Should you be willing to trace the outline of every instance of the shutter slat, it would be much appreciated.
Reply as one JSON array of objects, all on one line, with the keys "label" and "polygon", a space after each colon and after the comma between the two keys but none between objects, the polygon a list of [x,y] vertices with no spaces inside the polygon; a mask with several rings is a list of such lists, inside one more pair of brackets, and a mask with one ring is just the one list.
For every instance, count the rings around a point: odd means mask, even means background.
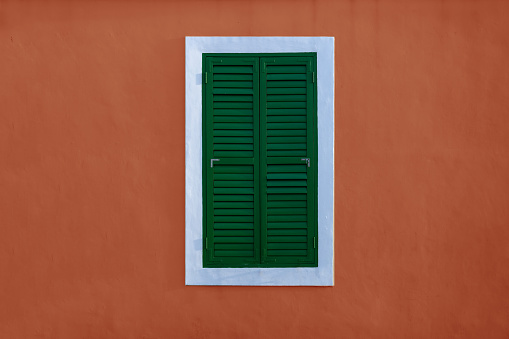
[{"label": "shutter slat", "polygon": [[269,222],[268,225],[268,229],[282,229],[286,228],[291,229],[300,229],[302,228],[307,229],[308,225],[306,222]]},{"label": "shutter slat", "polygon": [[294,207],[290,208],[268,208],[267,213],[269,215],[287,215],[292,214],[294,215],[307,214],[307,208],[297,208]]},{"label": "shutter slat", "polygon": [[268,256],[303,256],[307,255],[308,250],[268,250]]},{"label": "shutter slat", "polygon": [[253,149],[253,145],[251,144],[214,144],[213,149],[216,150],[229,150],[248,151],[252,151]]},{"label": "shutter slat", "polygon": [[213,69],[214,74],[229,73],[241,73],[252,74],[253,72],[253,67],[251,66],[240,66],[234,65],[236,66],[231,66],[215,65]]},{"label": "shutter slat", "polygon": [[214,204],[214,208],[217,209],[221,208],[222,209],[233,209],[237,208],[242,209],[250,209],[254,208],[254,206],[253,202],[215,202]]},{"label": "shutter slat", "polygon": [[[214,248],[218,250],[245,250],[250,251],[254,250],[254,245],[252,244],[215,244]],[[285,246],[280,246],[284,249]],[[278,248],[279,250],[279,246],[274,248]],[[294,248],[290,248],[288,249],[292,249]]]},{"label": "shutter slat", "polygon": [[270,173],[267,175],[267,179],[278,180],[287,179],[285,180],[294,179],[301,179],[306,180],[307,178],[307,174],[305,173]]},{"label": "shutter slat", "polygon": [[268,222],[303,222],[307,221],[307,219],[305,215],[272,215],[267,217]]},{"label": "shutter slat", "polygon": [[254,229],[254,224],[252,223],[214,223],[214,229]]},{"label": "shutter slat", "polygon": [[224,143],[241,144],[253,144],[254,140],[253,137],[214,137],[213,140],[214,144]]},{"label": "shutter slat", "polygon": [[213,154],[214,157],[217,158],[233,157],[240,158],[251,158],[255,155],[253,151],[214,151]]},{"label": "shutter slat", "polygon": [[251,116],[214,116],[213,121],[215,123],[253,123],[253,117]]},{"label": "shutter slat", "polygon": [[[293,102],[291,103],[298,102],[305,102],[306,100],[306,95],[268,95],[266,99],[270,102]],[[237,100],[240,101],[245,101],[243,100]],[[244,100],[247,101],[249,100]]]},{"label": "shutter slat", "polygon": [[214,222],[223,223],[253,223],[254,221],[254,217],[252,216],[218,216],[214,217]]},{"label": "shutter slat", "polygon": [[[297,129],[305,130],[306,128],[306,123],[267,123],[267,129],[270,130],[288,130],[286,129],[294,130],[292,129],[299,130]],[[249,124],[244,124],[247,125]]]},{"label": "shutter slat", "polygon": [[242,165],[219,165],[214,169],[214,174],[221,173],[233,173],[237,174],[246,173],[254,173],[253,170],[253,166],[251,165],[246,165],[248,166]]},{"label": "shutter slat", "polygon": [[251,130],[214,130],[213,132],[213,136],[222,136],[241,137],[249,137],[254,135],[253,131]]},{"label": "shutter slat", "polygon": [[213,77],[214,82],[219,81],[253,81],[253,75],[251,74],[214,74]]},{"label": "shutter slat", "polygon": [[278,194],[276,195],[271,195],[267,196],[267,200],[270,202],[271,201],[291,201],[295,200],[296,201],[307,200],[307,195],[305,194],[296,194],[288,195],[282,194]]},{"label": "shutter slat", "polygon": [[254,194],[254,192],[253,188],[214,188],[213,190],[214,194]]},{"label": "shutter slat", "polygon": [[213,200],[214,202],[223,201],[254,201],[254,197],[251,195],[226,195],[222,194],[224,195],[215,195]]},{"label": "shutter slat", "polygon": [[251,102],[226,102],[218,101],[214,102],[213,103],[213,109],[253,109],[253,103]]},{"label": "shutter slat", "polygon": [[246,181],[226,180],[225,181],[219,180],[215,180],[214,183],[214,187],[253,187],[254,185],[253,180]]},{"label": "shutter slat", "polygon": [[292,116],[303,115],[305,116],[307,112],[306,109],[300,108],[276,108],[272,109],[267,109],[267,115],[269,116],[276,115],[280,116],[281,115],[288,115]]},{"label": "shutter slat", "polygon": [[306,74],[267,74],[267,80],[306,80],[307,76]]},{"label": "shutter slat", "polygon": [[267,169],[268,173],[306,173],[307,171],[307,167],[305,164],[297,165],[271,165],[269,164]]},{"label": "shutter slat", "polygon": [[214,87],[217,88],[247,88],[252,89],[253,87],[253,82],[251,81],[214,81]]},{"label": "shutter slat", "polygon": [[288,180],[280,181],[272,180],[268,180],[267,185],[269,187],[273,186],[280,187],[292,187],[303,186],[307,186],[307,184],[306,180]]},{"label": "shutter slat", "polygon": [[244,237],[251,237],[255,234],[253,230],[216,230],[214,236],[217,237],[237,237],[241,236]]},{"label": "shutter slat", "polygon": [[[294,102],[288,101],[280,102],[274,101],[270,101],[268,102],[267,103],[267,108],[270,109],[299,109],[306,108],[306,102]],[[237,103],[240,104],[242,103]],[[222,107],[217,107],[220,108]],[[245,107],[248,108],[250,107]]]},{"label": "shutter slat", "polygon": [[271,236],[306,236],[307,234],[307,230],[305,229],[272,229],[268,230],[268,235]]},{"label": "shutter slat", "polygon": [[246,102],[250,103],[253,101],[253,97],[250,95],[215,95],[214,98],[214,102],[230,102],[228,103],[235,102]]},{"label": "shutter slat", "polygon": [[286,242],[297,243],[304,243],[307,241],[307,237],[305,236],[271,236],[268,238],[268,242],[277,242],[282,243]]},{"label": "shutter slat", "polygon": [[298,249],[303,250],[307,249],[307,244],[305,243],[268,243],[268,249],[271,250],[291,250]]},{"label": "shutter slat", "polygon": [[214,254],[218,257],[233,257],[237,258],[246,257],[252,257],[254,256],[254,252],[252,251],[240,251],[238,250],[234,251],[220,250],[216,250]]},{"label": "shutter slat", "polygon": [[306,150],[307,145],[304,143],[284,144],[274,144],[268,143],[268,147],[267,145],[268,150]]},{"label": "shutter slat", "polygon": [[236,180],[234,181],[241,180],[251,180],[251,182],[254,178],[253,174],[232,174],[234,173],[228,174],[222,174],[216,173],[218,174],[214,174],[214,180]]},{"label": "shutter slat", "polygon": [[304,65],[299,65],[277,66],[267,65],[267,73],[306,73],[306,66]]},{"label": "shutter slat", "polygon": [[214,237],[215,244],[216,243],[253,243],[254,240],[253,237],[237,237],[229,236],[225,236],[223,237]]},{"label": "shutter slat", "polygon": [[267,143],[269,144],[273,144],[284,143],[284,144],[296,142],[294,143],[304,143],[307,141],[306,137],[268,137],[267,139]]},{"label": "shutter slat", "polygon": [[306,136],[306,134],[307,134],[305,129],[300,129],[302,130],[267,130],[267,136]]},{"label": "shutter slat", "polygon": [[307,206],[306,201],[270,201],[266,204],[268,208],[290,208],[305,207]]},{"label": "shutter slat", "polygon": [[308,117],[304,116],[268,116],[267,118],[267,122],[272,123],[306,123]]},{"label": "shutter slat", "polygon": [[298,156],[299,157],[308,155],[306,154],[308,153],[304,150],[300,151],[302,150],[296,151],[298,150],[279,151],[273,151],[269,150],[266,154],[270,157],[281,157],[285,156],[292,157]]},{"label": "shutter slat", "polygon": [[254,213],[252,208],[248,209],[219,209],[215,208],[214,211],[214,215],[224,215],[228,216],[245,215],[253,215]]},{"label": "shutter slat", "polygon": [[214,123],[213,129],[218,130],[243,130],[241,129],[253,130],[253,123]]},{"label": "shutter slat", "polygon": [[234,116],[253,116],[253,110],[251,109],[214,109],[213,111],[213,115],[216,116],[216,115],[221,116],[231,115]]},{"label": "shutter slat", "polygon": [[292,87],[296,88],[301,87],[305,88],[308,86],[307,85],[306,81],[270,81],[268,82],[267,83],[267,88],[276,88],[281,87],[288,88]]},{"label": "shutter slat", "polygon": [[[214,88],[213,90],[213,94],[234,95],[240,95],[244,94],[244,95],[248,94],[251,95],[253,94],[253,89],[251,88]],[[252,96],[248,97],[252,100]],[[217,87],[216,83],[214,87]],[[215,97],[214,99],[216,101],[217,101]],[[226,100],[221,100],[224,101]]]},{"label": "shutter slat", "polygon": [[281,95],[281,94],[286,95],[291,95],[306,94],[306,88],[294,87],[277,87],[273,88],[267,88],[267,94],[270,95],[278,94]]}]

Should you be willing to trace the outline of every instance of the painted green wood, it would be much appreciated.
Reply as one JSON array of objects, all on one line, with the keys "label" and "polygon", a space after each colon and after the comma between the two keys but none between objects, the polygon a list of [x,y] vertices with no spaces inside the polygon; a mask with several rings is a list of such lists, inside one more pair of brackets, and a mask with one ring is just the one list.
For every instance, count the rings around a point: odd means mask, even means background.
[{"label": "painted green wood", "polygon": [[[317,265],[317,249],[312,245],[316,235],[316,137],[316,87],[311,74],[316,71],[316,53],[287,54],[205,54],[203,60],[204,70],[207,74],[207,83],[203,85],[204,107],[203,125],[204,215],[204,267],[292,267]],[[302,158],[309,158],[314,166],[308,167]],[[218,159],[211,168],[209,163],[212,158]]]},{"label": "painted green wood", "polygon": [[218,166],[215,170],[214,173],[218,174],[227,173],[233,173],[237,174],[248,173],[254,173],[253,167],[252,166],[238,165],[220,165],[222,166]]},{"label": "painted green wood", "polygon": [[254,217],[252,216],[218,216],[214,218],[214,221],[220,223],[254,223]]},{"label": "painted green wood", "polygon": [[241,236],[246,237],[252,237],[254,234],[254,230],[216,230],[215,233],[215,235],[219,237],[230,237],[228,236],[235,237]]},{"label": "painted green wood", "polygon": [[213,104],[213,109],[253,109],[253,103],[249,102],[232,102],[214,101]]},{"label": "painted green wood", "polygon": [[271,87],[273,88],[267,88],[267,94],[270,95],[305,95],[306,93],[306,88],[295,87],[283,88]]},{"label": "painted green wood", "polygon": [[267,247],[268,247],[269,250],[287,250],[287,249],[291,250],[298,249],[305,250],[309,247],[307,247],[307,243],[269,243]]},{"label": "painted green wood", "polygon": [[281,236],[306,236],[307,234],[307,229],[272,229],[268,230],[268,235]]},{"label": "painted green wood", "polygon": [[224,223],[220,223],[216,222],[215,224],[214,222],[214,229],[254,229],[254,223],[242,223],[236,222]]},{"label": "painted green wood", "polygon": [[214,75],[215,74],[232,73],[236,73],[253,74],[253,66],[238,66],[240,65],[233,66],[219,65],[215,64],[213,68]]},{"label": "painted green wood", "polygon": [[267,65],[266,69],[268,74],[285,73],[290,73],[295,74],[302,73],[306,73],[306,66],[304,65],[288,65],[280,66],[282,65],[275,66]]},{"label": "painted green wood", "polygon": [[212,199],[216,202],[223,201],[254,201],[254,197],[251,195],[223,195],[214,196],[214,199]]},{"label": "painted green wood", "polygon": [[[269,250],[268,253],[269,256],[285,257],[290,256],[300,256],[298,257],[306,256],[308,252],[307,250],[288,250],[284,249],[286,250]],[[287,260],[290,258],[286,258]]]},{"label": "painted green wood", "polygon": [[239,188],[233,187],[235,188],[213,188],[213,194],[251,194],[249,195],[254,194],[254,189],[252,188]]},{"label": "painted green wood", "polygon": [[214,151],[218,150],[241,151],[253,151],[254,146],[252,145],[254,144],[232,144],[222,143],[220,144],[214,144],[213,147]]},{"label": "painted green wood", "polygon": [[305,173],[269,173],[267,176],[268,179],[276,180],[287,179],[285,180],[292,179],[301,179],[306,180],[307,178],[307,174]]},{"label": "painted green wood", "polygon": [[306,194],[294,194],[288,195],[283,194],[280,194],[276,195],[268,196],[267,199],[269,201],[291,201],[296,200],[294,201],[302,200],[306,200],[307,198]]},{"label": "painted green wood", "polygon": [[214,109],[213,111],[213,115],[216,116],[253,116],[253,110],[251,109]]},{"label": "painted green wood", "polygon": [[239,81],[243,82],[246,81],[253,81],[254,78],[252,74],[214,74],[213,77],[213,81],[226,81],[224,82]]},{"label": "painted green wood", "polygon": [[253,180],[246,181],[226,180],[222,181],[216,180],[214,180],[214,187],[251,187],[255,186]]},{"label": "painted green wood", "polygon": [[272,144],[268,143],[268,149],[271,150],[306,150],[307,146],[306,143],[285,144]]},{"label": "painted green wood", "polygon": [[[268,201],[267,206],[270,208],[292,207],[294,208],[301,207],[306,207],[307,205],[306,201],[295,201],[291,200],[293,201]],[[216,204],[213,205],[216,206]]]},{"label": "painted green wood", "polygon": [[[309,101],[314,102],[314,97],[308,93],[314,86],[308,75],[313,72],[313,58],[262,58],[262,67],[266,72],[261,74],[261,100],[266,102],[266,110],[261,112],[267,115],[265,123],[260,126],[266,130],[266,135],[262,135],[262,142],[266,145],[261,159],[267,158],[265,165],[266,204],[262,206],[262,213],[266,214],[266,226],[262,225],[266,230],[261,239],[266,248],[261,259],[268,262],[300,264],[305,263],[313,265],[317,264],[315,249],[309,245],[316,232],[316,221],[312,216],[316,190],[314,184],[310,185],[311,177],[314,177],[313,169],[302,163],[300,156],[314,160],[314,134],[309,131],[314,129],[316,110],[308,105]],[[269,243],[289,243],[291,246],[280,248],[274,247],[268,248]],[[305,79],[305,87],[291,84],[293,80],[300,82]],[[284,71],[299,68],[301,74]],[[285,81],[285,86],[276,86],[272,84]],[[298,110],[299,114],[293,114],[292,110]],[[279,111],[286,113],[281,115]]]},{"label": "painted green wood", "polygon": [[268,229],[276,229],[274,228],[281,229],[286,229],[284,228],[293,229],[299,229],[303,228],[307,230],[308,226],[307,222],[300,222],[296,221],[290,222],[286,222],[282,221],[284,222],[269,222],[268,225]]},{"label": "painted green wood", "polygon": [[252,137],[214,137],[213,139],[213,143],[216,144],[226,143],[237,144],[253,144],[254,140]]},{"label": "painted green wood", "polygon": [[[254,131],[252,130],[213,130],[211,134],[214,136],[218,136],[237,137],[249,137],[254,136]],[[213,139],[211,139],[211,143],[213,143]]]},{"label": "painted green wood", "polygon": [[304,101],[300,101],[294,102],[292,101],[284,102],[270,101],[268,102],[267,103],[267,108],[270,109],[277,109],[282,108],[280,109],[302,108],[306,108],[306,102]]},{"label": "painted green wood", "polygon": [[[271,101],[276,102],[293,102],[291,103],[300,102],[305,102],[306,100],[306,95],[269,95],[268,94],[267,99],[270,103]],[[240,101],[245,101],[243,100],[237,100]]]},{"label": "painted green wood", "polygon": [[219,116],[215,115],[213,118],[213,122],[216,123],[253,123],[253,117],[251,116]]},{"label": "painted green wood", "polygon": [[295,156],[301,156],[303,157],[307,155],[307,152],[304,150],[286,150],[282,151],[278,150],[277,151],[269,150],[267,155],[270,157],[274,157]]},{"label": "painted green wood", "polygon": [[267,76],[267,80],[286,80],[284,81],[293,80],[306,80],[306,74],[268,74]]},{"label": "painted green wood", "polygon": [[298,88],[300,87],[305,88],[308,86],[304,78],[303,81],[274,81],[266,84],[268,89],[273,88],[281,87],[286,88]]},{"label": "painted green wood", "polygon": [[230,103],[237,102],[249,102],[249,103],[253,102],[253,97],[250,95],[214,95],[214,102],[226,102]]},{"label": "painted green wood", "polygon": [[251,81],[216,81],[214,84],[214,91],[216,91],[221,88],[236,88],[234,89],[241,88],[248,88],[252,95],[253,82]]},{"label": "painted green wood", "polygon": [[274,109],[267,109],[267,114],[268,116],[275,115],[279,116],[284,115],[288,115],[292,116],[303,115],[305,116],[307,112],[305,108],[276,108]]},{"label": "painted green wood", "polygon": [[282,116],[277,116],[273,115],[275,116],[268,116],[267,118],[267,122],[270,123],[307,123],[306,116],[288,116],[280,115]]}]

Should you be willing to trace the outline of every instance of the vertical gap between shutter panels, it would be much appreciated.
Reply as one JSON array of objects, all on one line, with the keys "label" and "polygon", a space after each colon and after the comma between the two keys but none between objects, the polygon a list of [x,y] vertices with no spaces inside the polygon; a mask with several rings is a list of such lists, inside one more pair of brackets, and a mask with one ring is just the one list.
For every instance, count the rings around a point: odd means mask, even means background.
[{"label": "vertical gap between shutter panels", "polygon": [[261,67],[260,63],[261,59],[260,57],[257,58],[258,68],[258,75],[257,73],[258,81],[258,127],[259,125],[258,134],[258,138],[259,142],[258,149],[258,156],[259,162],[254,166],[258,166],[258,172],[259,176],[258,180],[259,184],[258,201],[259,210],[260,218],[259,216],[258,235],[260,240],[259,243],[260,246],[259,251],[259,263],[261,264],[266,253],[265,245],[262,238],[262,212],[262,196],[261,192],[263,183],[262,176],[263,171],[261,167],[262,159],[262,149],[261,145],[262,141],[262,133],[261,116],[262,112],[261,105],[261,89],[262,83],[261,75],[265,70],[265,66]]}]

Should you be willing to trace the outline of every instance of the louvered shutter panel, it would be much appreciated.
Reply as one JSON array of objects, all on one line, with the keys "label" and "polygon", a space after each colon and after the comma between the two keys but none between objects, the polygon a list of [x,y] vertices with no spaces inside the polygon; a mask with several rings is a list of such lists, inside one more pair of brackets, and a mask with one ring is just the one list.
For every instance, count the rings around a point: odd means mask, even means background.
[{"label": "louvered shutter panel", "polygon": [[314,80],[315,62],[313,57],[265,57],[260,60],[261,73],[260,78],[261,179],[261,229],[262,263],[275,266],[317,266],[316,197],[316,190],[315,186],[317,162],[316,155],[316,124]]},{"label": "louvered shutter panel", "polygon": [[204,178],[205,197],[204,204],[206,223],[206,235],[204,243],[204,265],[210,267],[233,267],[250,266],[260,262],[259,201],[259,163],[259,62],[258,58],[242,57],[206,57],[204,71],[205,92],[204,99],[204,140],[206,176]]}]

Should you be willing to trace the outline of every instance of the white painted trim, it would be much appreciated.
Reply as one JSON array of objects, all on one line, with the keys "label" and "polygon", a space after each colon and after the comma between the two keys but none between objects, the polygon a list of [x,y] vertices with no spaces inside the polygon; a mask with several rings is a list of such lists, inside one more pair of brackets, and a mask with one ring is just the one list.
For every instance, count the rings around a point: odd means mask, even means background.
[{"label": "white painted trim", "polygon": [[[186,285],[272,285],[289,286],[293,285],[330,286],[334,285],[334,37],[186,37],[186,103],[186,132],[185,141],[186,171],[185,222],[186,226],[185,241],[185,281]],[[203,229],[202,208],[202,53],[283,53],[285,52],[317,52],[318,132],[318,267],[314,268],[203,268],[202,257],[202,233]]]}]

